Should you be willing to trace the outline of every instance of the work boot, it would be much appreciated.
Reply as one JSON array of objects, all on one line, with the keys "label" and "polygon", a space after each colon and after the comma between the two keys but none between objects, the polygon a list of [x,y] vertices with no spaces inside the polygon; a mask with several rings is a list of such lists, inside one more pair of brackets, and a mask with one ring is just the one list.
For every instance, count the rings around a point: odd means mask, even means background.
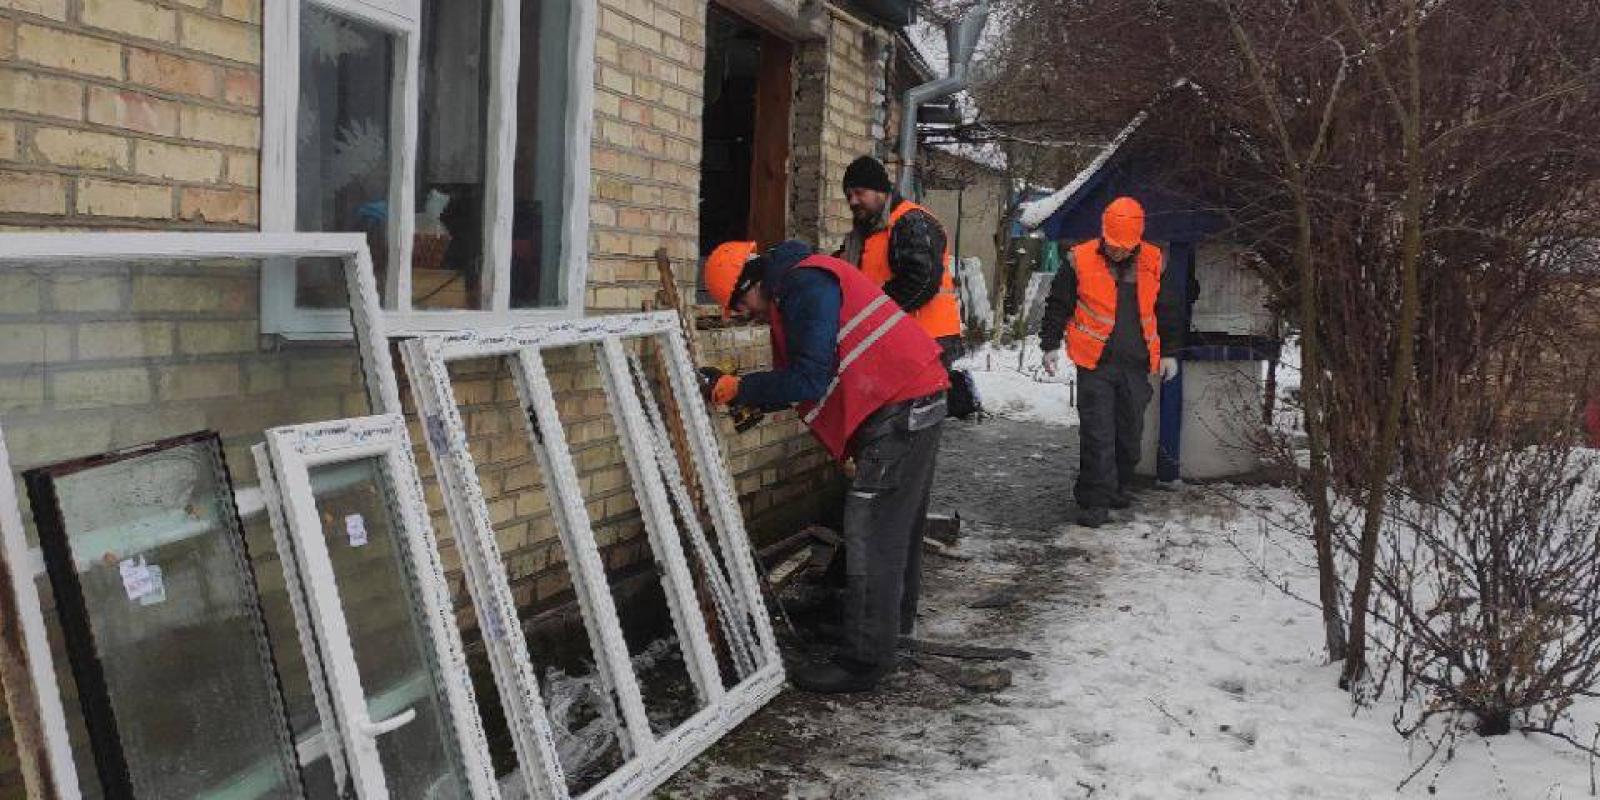
[{"label": "work boot", "polygon": [[1079,525],[1090,528],[1097,528],[1109,522],[1110,517],[1108,508],[1098,506],[1082,508],[1078,516],[1077,521]]},{"label": "work boot", "polygon": [[1125,490],[1116,493],[1111,496],[1109,502],[1109,508],[1117,510],[1125,510],[1131,507],[1134,501],[1131,493]]},{"label": "work boot", "polygon": [[846,643],[844,625],[834,622],[819,622],[813,627],[811,632],[818,643],[834,645],[842,645]]},{"label": "work boot", "polygon": [[852,663],[840,660],[812,663],[790,672],[789,679],[796,687],[804,691],[821,694],[837,694],[867,692],[874,689],[884,674],[885,670]]}]

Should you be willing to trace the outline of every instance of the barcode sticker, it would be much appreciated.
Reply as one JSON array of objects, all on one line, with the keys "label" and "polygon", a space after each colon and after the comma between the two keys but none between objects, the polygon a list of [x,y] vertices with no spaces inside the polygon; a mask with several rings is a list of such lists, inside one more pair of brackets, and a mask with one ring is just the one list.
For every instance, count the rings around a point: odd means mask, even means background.
[{"label": "barcode sticker", "polygon": [[132,601],[136,601],[151,593],[154,589],[150,569],[144,557],[134,558],[121,560],[119,567],[121,577],[128,599]]},{"label": "barcode sticker", "polygon": [[363,516],[359,514],[351,514],[345,517],[345,527],[350,547],[361,547],[366,545],[368,541],[368,536]]},{"label": "barcode sticker", "polygon": [[166,599],[166,594],[162,568],[157,565],[149,565],[147,569],[151,587],[150,591],[138,600],[142,605],[149,606],[163,603]]}]

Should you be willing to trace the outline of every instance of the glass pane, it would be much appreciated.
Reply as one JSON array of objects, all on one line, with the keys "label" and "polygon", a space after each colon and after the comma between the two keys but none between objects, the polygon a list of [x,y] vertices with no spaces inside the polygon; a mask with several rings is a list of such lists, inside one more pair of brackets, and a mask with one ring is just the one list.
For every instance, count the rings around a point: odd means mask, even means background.
[{"label": "glass pane", "polygon": [[311,469],[311,480],[346,619],[371,720],[381,722],[413,708],[418,716],[410,723],[377,739],[392,798],[468,798],[465,774],[459,763],[440,674],[402,539],[398,513],[389,494],[383,462],[372,458]]},{"label": "glass pane", "polygon": [[[52,581],[58,593],[77,592],[64,605],[77,623],[67,626],[70,649],[81,673],[103,684],[104,695],[90,692],[85,707],[98,750],[119,749],[135,797],[245,798],[298,796],[297,768],[245,554],[216,440],[207,438],[84,469],[76,465],[28,473],[40,527],[51,534],[43,540]],[[40,507],[53,488],[55,508]]]},{"label": "glass pane", "polygon": [[484,249],[487,155],[489,84],[492,64],[490,41],[490,4],[485,0],[422,0],[420,120],[417,172],[416,225],[412,264],[412,297],[414,308],[480,309]]},{"label": "glass pane", "polygon": [[[245,536],[257,581],[260,604],[284,696],[285,710],[297,743],[320,741],[321,721],[315,702],[310,675],[299,638],[293,607],[270,522],[264,513],[244,518]],[[338,794],[330,759],[322,757],[303,767],[301,776],[305,787],[307,800],[336,800]]]},{"label": "glass pane", "polygon": [[[292,344],[261,334],[261,262],[220,258],[201,262],[55,263],[17,264],[0,255],[0,416],[14,468],[19,471],[206,429],[220,432],[230,474],[247,495],[257,480],[249,450],[269,427],[372,414],[357,348],[352,340]],[[282,586],[281,568],[259,499],[241,506],[247,529],[263,531],[250,550],[268,614],[268,632],[278,656],[298,740],[309,738],[320,729],[296,711],[295,697],[311,697],[304,672],[285,668],[289,655],[298,662],[300,645]],[[53,645],[53,655],[86,798],[100,797],[76,695],[48,581],[42,571],[35,576]],[[26,491],[18,482],[24,520],[31,520]]]},{"label": "glass pane", "polygon": [[511,306],[519,308],[563,305],[565,294],[561,240],[565,204],[563,190],[567,164],[565,152],[566,91],[568,75],[568,25],[571,9],[570,0],[527,0],[522,4],[521,51],[518,84],[511,278]]},{"label": "glass pane", "polygon": [[[391,154],[393,75],[397,44],[394,37],[365,23],[339,16],[308,2],[301,12],[300,97],[298,116],[296,230],[311,232],[363,232],[367,237],[378,285],[384,286],[390,256],[390,200],[394,179]],[[344,306],[342,274],[338,267],[309,261],[298,274],[296,303],[301,307],[336,308]]]},{"label": "glass pane", "polygon": [[465,427],[474,462],[521,618],[535,620],[525,631],[533,664],[570,792],[576,797],[623,764],[609,698],[598,682],[593,647],[575,603],[570,565],[559,539],[542,470],[529,444],[525,414],[506,357],[454,361],[449,367],[453,391]]}]

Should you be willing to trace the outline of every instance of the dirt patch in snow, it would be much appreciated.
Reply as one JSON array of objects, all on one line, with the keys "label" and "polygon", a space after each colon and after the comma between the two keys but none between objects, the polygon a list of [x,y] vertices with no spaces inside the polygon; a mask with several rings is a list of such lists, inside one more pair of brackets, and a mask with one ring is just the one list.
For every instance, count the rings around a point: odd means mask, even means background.
[{"label": "dirt patch in snow", "polygon": [[[1076,430],[1058,426],[1001,421],[972,424],[952,421],[946,429],[932,506],[934,513],[959,514],[963,519],[962,538],[952,558],[925,553],[925,584],[918,636],[941,641],[1031,649],[1028,636],[1038,612],[1094,604],[1099,596],[1089,567],[1096,556],[1093,544],[1062,537],[1058,530],[1074,509],[1068,479],[1076,471]],[[934,761],[978,769],[991,757],[984,742],[990,729],[1010,713],[1006,697],[961,689],[916,666],[903,653],[901,667],[873,694],[830,698],[788,690],[658,792],[659,797],[734,798],[842,798],[883,796],[875,781],[839,783],[841,770],[902,776]],[[997,662],[1017,673],[1019,681],[1036,669],[1026,661]],[[863,746],[865,737],[893,740],[897,746]],[[788,640],[785,657],[798,655],[805,647]],[[971,661],[955,663],[986,668],[996,663]]]}]

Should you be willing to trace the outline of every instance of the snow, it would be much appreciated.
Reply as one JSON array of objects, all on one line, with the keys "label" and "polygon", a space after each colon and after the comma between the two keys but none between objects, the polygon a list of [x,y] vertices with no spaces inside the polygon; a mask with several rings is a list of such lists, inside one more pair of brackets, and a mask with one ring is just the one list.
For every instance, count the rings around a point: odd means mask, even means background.
[{"label": "snow", "polygon": [[1021,204],[1019,211],[1019,220],[1023,227],[1031,230],[1044,224],[1060,207],[1086,184],[1105,166],[1121,147],[1144,122],[1149,112],[1141,111],[1096,157],[1091,163],[1063,188],[1049,196]]},{"label": "snow", "polygon": [[[753,770],[774,776],[791,798],[923,798],[957,800],[1236,798],[1335,800],[1398,797],[1538,799],[1590,797],[1588,762],[1568,746],[1549,738],[1513,736],[1484,739],[1463,732],[1447,764],[1423,741],[1405,742],[1392,727],[1395,705],[1386,699],[1361,709],[1335,684],[1338,668],[1322,663],[1320,613],[1278,588],[1310,597],[1315,585],[1303,537],[1265,524],[1259,513],[1293,518],[1301,507],[1286,489],[1192,486],[1145,493],[1135,511],[1118,514],[1113,525],[1094,532],[1062,523],[1041,531],[999,523],[969,525],[959,545],[963,583],[976,587],[1033,580],[1044,588],[998,617],[945,595],[931,599],[920,637],[1029,649],[1035,658],[1005,663],[1015,672],[1012,688],[955,704],[907,701],[897,694],[825,700],[810,713],[782,719],[783,725],[819,742],[800,763],[747,766],[713,762],[691,778],[695,796],[750,796],[718,790],[747,783]],[[1599,716],[1592,700],[1579,709],[1580,730],[1593,731]],[[1006,516],[977,497],[963,511]]]},{"label": "snow", "polygon": [[[1070,482],[1076,457],[1064,426],[1075,423],[1066,379],[1041,380],[1037,342],[980,349],[958,365],[973,372],[987,407],[1003,419],[954,427],[945,434],[934,511],[959,513],[965,521],[953,563],[934,557],[917,635],[927,639],[1030,650],[1033,659],[1007,661],[1014,684],[994,694],[963,694],[908,666],[872,696],[822,698],[800,695],[781,699],[738,761],[704,758],[682,778],[677,796],[970,800],[1219,798],[1337,800],[1401,797],[1524,800],[1589,797],[1592,766],[1587,757],[1554,738],[1516,734],[1488,739],[1437,722],[1408,742],[1394,730],[1400,703],[1390,692],[1359,705],[1336,685],[1339,668],[1324,661],[1320,612],[1304,599],[1317,596],[1306,511],[1287,488],[1187,484],[1142,492],[1131,511],[1114,512],[1112,524],[1093,531],[1070,524]],[[1600,699],[1575,704],[1567,732],[1585,743],[1600,730]],[[1017,602],[1002,608],[973,608],[973,601],[999,589],[1016,592]],[[1297,348],[1289,347],[1279,391],[1297,386]],[[786,755],[773,755],[772,730],[792,739]]]},{"label": "snow", "polygon": [[978,165],[1003,173],[1009,168],[1004,150],[995,142],[972,143],[968,142],[954,142],[952,143],[937,143],[929,145],[930,149],[938,150]]},{"label": "snow", "polygon": [[[1395,787],[1427,757],[1430,747],[1402,742],[1391,726],[1392,704],[1357,711],[1335,683],[1337,669],[1322,664],[1318,613],[1269,584],[1250,563],[1265,557],[1266,573],[1304,596],[1314,591],[1312,572],[1297,558],[1306,550],[1303,541],[1268,529],[1239,503],[1293,514],[1298,502],[1284,490],[1190,489],[1164,497],[1097,537],[1100,597],[1090,606],[1056,601],[1043,610],[1038,633],[1021,644],[1039,653],[998,700],[1003,709],[966,756],[983,766],[963,770],[958,763],[918,763],[868,794],[879,797],[974,798],[1112,797],[1351,798],[1395,796]],[[1441,775],[1428,768],[1399,795],[1428,797],[1431,783],[1440,797],[1552,798],[1586,796],[1589,778],[1586,761],[1555,740],[1517,737],[1486,740],[1465,734]],[[982,558],[986,542],[966,554]],[[1069,528],[1061,536],[1085,539]]]},{"label": "snow", "polygon": [[974,257],[962,258],[957,275],[961,306],[967,313],[968,318],[986,330],[993,326],[993,305],[990,299],[981,259]]},{"label": "snow", "polygon": [[957,363],[955,368],[969,370],[977,385],[980,399],[987,412],[1001,418],[1060,426],[1076,426],[1078,421],[1072,390],[1076,380],[1076,368],[1064,356],[1060,374],[1052,377],[1043,372],[1037,337],[1029,337],[1025,344],[1002,347],[984,346]]}]

